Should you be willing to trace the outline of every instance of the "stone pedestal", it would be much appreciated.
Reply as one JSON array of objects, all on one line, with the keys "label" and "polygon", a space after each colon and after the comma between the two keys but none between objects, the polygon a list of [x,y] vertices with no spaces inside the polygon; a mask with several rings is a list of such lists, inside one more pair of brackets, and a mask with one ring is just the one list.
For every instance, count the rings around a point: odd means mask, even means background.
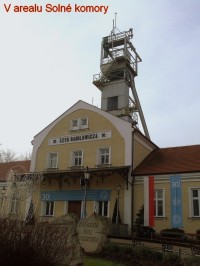
[{"label": "stone pedestal", "polygon": [[109,232],[111,223],[111,220],[105,217],[100,216],[96,214],[93,214],[87,218],[83,219],[82,219],[78,222],[77,227],[78,238],[81,246],[84,250],[85,252],[92,253],[97,253],[101,252],[102,248],[104,245],[106,241],[108,232]]}]

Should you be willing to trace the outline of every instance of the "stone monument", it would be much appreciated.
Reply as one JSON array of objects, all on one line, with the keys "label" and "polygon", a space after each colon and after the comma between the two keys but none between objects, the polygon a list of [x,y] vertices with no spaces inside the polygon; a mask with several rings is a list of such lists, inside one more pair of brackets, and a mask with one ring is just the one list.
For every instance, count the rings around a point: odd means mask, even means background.
[{"label": "stone monument", "polygon": [[109,232],[111,224],[111,220],[109,218],[103,217],[94,213],[87,218],[82,219],[78,222],[77,226],[77,230],[79,242],[84,251],[90,253],[100,253],[106,241],[108,232]]}]

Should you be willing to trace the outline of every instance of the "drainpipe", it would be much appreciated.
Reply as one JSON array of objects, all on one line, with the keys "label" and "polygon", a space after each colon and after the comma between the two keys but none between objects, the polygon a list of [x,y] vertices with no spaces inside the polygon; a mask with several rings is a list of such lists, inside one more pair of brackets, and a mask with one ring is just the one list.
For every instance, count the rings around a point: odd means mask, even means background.
[{"label": "drainpipe", "polygon": [[133,124],[132,139],[131,156],[131,234],[133,237],[134,227],[134,179],[135,181],[134,174],[134,162],[133,164],[134,156],[134,126]]}]

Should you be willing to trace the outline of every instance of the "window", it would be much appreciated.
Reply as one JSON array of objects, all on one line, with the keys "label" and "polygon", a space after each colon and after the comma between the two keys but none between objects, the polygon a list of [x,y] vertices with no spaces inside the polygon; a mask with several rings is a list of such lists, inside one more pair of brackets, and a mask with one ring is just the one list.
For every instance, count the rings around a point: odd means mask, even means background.
[{"label": "window", "polygon": [[83,125],[83,127],[88,125],[88,119],[87,118],[83,118],[80,120],[81,124],[80,122],[82,128]]},{"label": "window", "polygon": [[87,129],[88,127],[88,118],[87,118],[83,117],[85,118],[80,118],[72,120],[71,123],[71,130],[76,130]]},{"label": "window", "polygon": [[71,122],[70,129],[73,130],[79,130],[79,119],[73,119],[75,120],[71,120]]},{"label": "window", "polygon": [[81,150],[77,151],[73,151],[72,154],[72,166],[82,166],[83,160],[83,151]]},{"label": "window", "polygon": [[19,206],[19,200],[15,198],[17,197],[14,197],[11,199],[10,212],[12,214],[18,214]]},{"label": "window", "polygon": [[103,216],[108,217],[108,201],[96,201],[95,203],[94,212],[95,212],[99,215]]},{"label": "window", "polygon": [[154,192],[154,216],[159,217],[164,217],[165,213],[164,212],[164,190],[162,189],[156,189]]},{"label": "window", "polygon": [[54,201],[44,201],[43,204],[43,215],[46,216],[53,216],[54,214]]},{"label": "window", "polygon": [[191,189],[191,202],[192,216],[195,217],[200,217],[200,189],[194,188],[196,189]]},{"label": "window", "polygon": [[117,110],[118,108],[118,96],[113,96],[115,97],[108,97],[107,102],[107,109],[108,111]]},{"label": "window", "polygon": [[78,126],[78,120],[72,120],[72,127],[74,127]]},{"label": "window", "polygon": [[49,153],[48,164],[48,168],[57,168],[58,158],[58,154],[56,153]]},{"label": "window", "polygon": [[110,148],[100,148],[99,151],[99,164],[110,164]]}]

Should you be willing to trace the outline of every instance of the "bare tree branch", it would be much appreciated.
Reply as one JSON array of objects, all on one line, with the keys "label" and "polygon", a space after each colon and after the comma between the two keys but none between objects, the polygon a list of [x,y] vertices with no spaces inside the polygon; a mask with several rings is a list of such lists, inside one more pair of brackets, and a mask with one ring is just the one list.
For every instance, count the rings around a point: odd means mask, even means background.
[{"label": "bare tree branch", "polygon": [[12,162],[13,161],[18,161],[31,160],[31,156],[32,156],[31,152],[24,152],[26,153],[19,155],[21,156],[17,156],[17,153],[9,149],[3,150],[5,149],[0,149],[0,163]]},{"label": "bare tree branch", "polygon": [[9,149],[6,150],[0,149],[0,163],[10,162],[13,161],[17,161],[17,156],[15,152]]}]

